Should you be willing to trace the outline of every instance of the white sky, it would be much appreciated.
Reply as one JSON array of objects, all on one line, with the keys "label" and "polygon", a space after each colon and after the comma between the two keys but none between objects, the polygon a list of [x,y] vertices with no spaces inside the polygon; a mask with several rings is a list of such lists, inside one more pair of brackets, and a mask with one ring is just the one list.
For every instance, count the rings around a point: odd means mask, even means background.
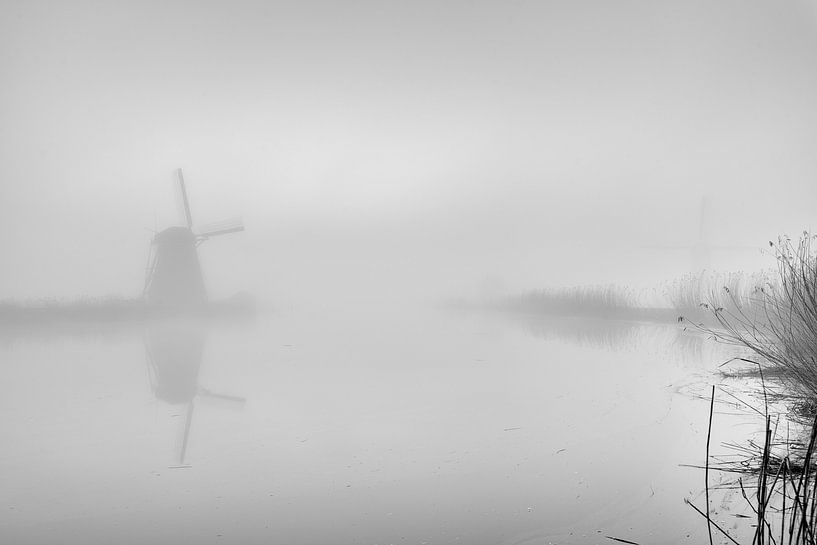
[{"label": "white sky", "polygon": [[[394,292],[418,294],[463,291],[494,274],[516,288],[578,283],[659,281],[684,273],[689,254],[645,248],[695,242],[701,196],[710,198],[712,243],[761,246],[766,239],[814,226],[817,200],[817,13],[813,1],[650,1],[638,2],[153,2],[4,2],[0,30],[0,238],[5,267],[0,268],[0,298],[139,293],[151,229],[178,222],[172,169],[184,166],[195,217],[201,223],[241,214],[248,231],[201,246],[209,283],[216,293],[245,288],[277,298],[298,299],[299,294]],[[762,263],[754,253],[737,251],[715,256],[715,266],[744,269]]]}]

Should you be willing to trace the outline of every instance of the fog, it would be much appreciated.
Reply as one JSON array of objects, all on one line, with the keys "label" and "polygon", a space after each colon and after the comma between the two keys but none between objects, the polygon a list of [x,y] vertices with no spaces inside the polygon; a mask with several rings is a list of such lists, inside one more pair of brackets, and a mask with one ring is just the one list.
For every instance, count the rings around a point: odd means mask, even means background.
[{"label": "fog", "polygon": [[[641,543],[704,539],[705,526],[680,500],[702,501],[706,407],[695,394],[725,380],[716,370],[733,353],[679,327],[666,308],[630,308],[624,292],[655,287],[701,269],[749,273],[775,265],[767,241],[814,228],[817,190],[817,4],[810,2],[727,1],[173,2],[5,2],[0,19],[0,431],[0,541],[19,543],[363,543],[596,543],[608,534]],[[227,312],[228,320],[164,322],[151,314],[176,287],[203,294],[200,306]],[[538,298],[516,299],[516,310],[586,301],[571,317],[462,306],[455,312],[438,304],[547,288]],[[181,247],[194,276],[157,289],[156,253]],[[744,439],[746,416],[732,412],[716,418],[717,441]],[[239,220],[246,230],[205,239],[195,236],[214,222]],[[232,321],[235,301],[264,309],[247,321]],[[189,231],[176,171],[183,169],[193,232]],[[40,328],[37,300],[56,316],[57,328]],[[711,506],[731,515],[728,491],[717,491]]]},{"label": "fog", "polygon": [[[656,2],[378,3],[81,3],[41,5],[10,1],[0,26],[1,55],[0,237],[6,265],[0,273],[4,299],[140,293],[151,230],[181,222],[173,169],[184,167],[196,224],[242,216],[247,232],[206,243],[201,251],[210,290],[218,295],[241,289],[269,299],[302,302],[313,296],[435,296],[471,290],[487,276],[496,276],[512,289],[579,283],[653,283],[690,270],[688,252],[655,247],[689,245],[697,241],[701,198],[710,202],[710,244],[761,248],[769,238],[811,227],[817,162],[810,148],[817,134],[817,18],[812,3],[720,2]],[[712,267],[749,270],[765,264],[753,250],[714,254]]]}]

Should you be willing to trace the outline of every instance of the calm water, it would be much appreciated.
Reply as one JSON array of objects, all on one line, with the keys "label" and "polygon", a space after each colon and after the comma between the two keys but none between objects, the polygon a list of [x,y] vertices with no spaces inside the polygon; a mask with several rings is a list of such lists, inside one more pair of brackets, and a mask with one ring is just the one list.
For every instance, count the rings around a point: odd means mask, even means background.
[{"label": "calm water", "polygon": [[[0,540],[4,543],[533,543],[610,543],[605,534],[640,542],[702,542],[707,531],[701,518],[682,503],[690,497],[703,506],[703,472],[678,465],[703,463],[709,402],[695,397],[712,382],[711,371],[720,360],[707,346],[669,326],[637,326],[573,320],[531,320],[420,309],[391,317],[379,312],[283,311],[248,325],[162,326],[116,330],[97,335],[25,334],[0,338]],[[728,415],[719,419],[719,440],[726,440],[730,423]]]}]

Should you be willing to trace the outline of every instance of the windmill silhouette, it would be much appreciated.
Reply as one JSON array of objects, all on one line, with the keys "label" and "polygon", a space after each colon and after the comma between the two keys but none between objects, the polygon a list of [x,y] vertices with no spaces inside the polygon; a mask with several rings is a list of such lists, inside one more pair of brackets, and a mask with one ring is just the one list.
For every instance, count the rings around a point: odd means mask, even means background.
[{"label": "windmill silhouette", "polygon": [[244,227],[240,220],[236,220],[211,224],[194,232],[192,216],[182,170],[180,167],[177,172],[179,190],[183,207],[185,225],[169,227],[157,233],[152,239],[148,261],[143,296],[149,305],[161,307],[189,307],[203,305],[207,299],[197,248],[203,242],[215,236],[243,231]]},{"label": "windmill silhouette", "polygon": [[715,245],[711,243],[712,228],[711,221],[711,208],[710,199],[705,195],[701,199],[697,228],[697,238],[693,243],[677,245],[654,245],[650,248],[665,250],[682,250],[689,253],[690,271],[697,272],[712,269],[712,257],[714,253],[719,252],[758,250],[758,247],[737,245]]},{"label": "windmill silhouette", "polygon": [[145,337],[146,358],[150,384],[156,398],[172,405],[186,405],[186,409],[179,455],[177,467],[186,467],[185,462],[196,402],[201,399],[222,400],[241,407],[247,401],[242,397],[215,393],[199,385],[199,372],[203,355],[206,336],[206,331],[202,323],[187,321],[169,321],[148,327]]}]

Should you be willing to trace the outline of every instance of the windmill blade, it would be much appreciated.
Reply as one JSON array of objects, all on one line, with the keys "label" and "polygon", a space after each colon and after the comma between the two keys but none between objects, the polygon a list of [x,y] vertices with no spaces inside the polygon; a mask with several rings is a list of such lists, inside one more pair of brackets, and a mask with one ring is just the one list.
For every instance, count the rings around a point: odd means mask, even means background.
[{"label": "windmill blade", "polygon": [[209,398],[214,400],[231,402],[240,404],[242,405],[246,403],[246,398],[243,397],[217,393],[209,390],[205,388],[200,388],[199,393],[200,397],[205,398]]},{"label": "windmill blade", "polygon": [[643,245],[639,246],[639,248],[651,250],[688,250],[692,249],[695,245],[687,244],[679,244],[675,245],[671,244],[653,244],[649,245]]},{"label": "windmill blade", "polygon": [[200,237],[205,238],[209,238],[215,236],[237,232],[245,231],[244,225],[239,226],[217,230],[209,231],[204,232],[199,234]]},{"label": "windmill blade", "polygon": [[192,420],[193,413],[194,407],[194,402],[191,400],[188,405],[182,445],[180,455],[180,466],[185,466],[185,458]]},{"label": "windmill blade", "polygon": [[701,199],[699,217],[698,236],[699,244],[705,244],[708,242],[709,234],[709,199],[705,194]]},{"label": "windmill blade", "polygon": [[145,296],[148,291],[150,284],[152,280],[154,271],[156,266],[156,256],[153,250],[153,246],[152,243],[149,247],[148,259],[145,270],[145,279],[144,284],[143,291],[142,295]]},{"label": "windmill blade", "polygon": [[724,251],[760,251],[764,250],[763,245],[708,245],[709,248],[713,250]]},{"label": "windmill blade", "polygon": [[193,222],[186,190],[182,169],[180,167],[177,171],[177,175],[184,208],[185,215],[187,227],[192,229]]},{"label": "windmill blade", "polygon": [[202,239],[206,239],[215,236],[244,231],[245,229],[241,219],[234,219],[213,223],[207,225],[199,231],[197,236]]},{"label": "windmill blade", "polygon": [[143,331],[143,341],[147,366],[147,374],[151,389],[155,393],[157,389],[157,366],[151,350],[150,344],[148,338],[148,331]]}]

